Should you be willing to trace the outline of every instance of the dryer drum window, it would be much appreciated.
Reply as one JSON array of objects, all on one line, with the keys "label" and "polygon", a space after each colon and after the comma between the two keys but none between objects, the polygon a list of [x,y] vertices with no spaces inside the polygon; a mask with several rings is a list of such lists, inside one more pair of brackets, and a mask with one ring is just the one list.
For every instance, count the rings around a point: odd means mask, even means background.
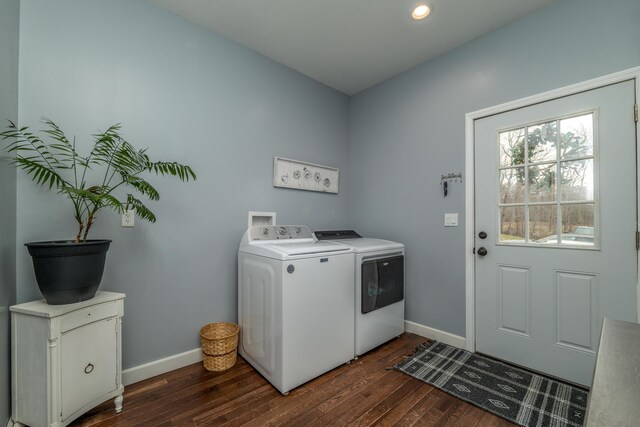
[{"label": "dryer drum window", "polygon": [[393,257],[364,261],[362,264],[361,303],[361,313],[365,314],[395,303],[403,300],[404,296],[404,256],[397,256]]}]

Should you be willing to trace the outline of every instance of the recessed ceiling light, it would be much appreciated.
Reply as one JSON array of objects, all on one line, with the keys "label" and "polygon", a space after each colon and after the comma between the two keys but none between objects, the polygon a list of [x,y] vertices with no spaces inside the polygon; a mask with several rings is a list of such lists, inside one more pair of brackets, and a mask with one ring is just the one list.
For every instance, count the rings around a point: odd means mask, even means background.
[{"label": "recessed ceiling light", "polygon": [[420,20],[425,18],[429,15],[431,11],[430,7],[425,4],[421,4],[416,7],[413,11],[411,15],[414,20]]}]

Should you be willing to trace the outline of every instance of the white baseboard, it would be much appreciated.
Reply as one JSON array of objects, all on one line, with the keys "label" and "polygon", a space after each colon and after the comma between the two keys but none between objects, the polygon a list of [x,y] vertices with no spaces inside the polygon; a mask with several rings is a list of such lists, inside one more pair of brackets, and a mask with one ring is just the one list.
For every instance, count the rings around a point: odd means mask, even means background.
[{"label": "white baseboard", "polygon": [[[202,361],[202,355],[200,347],[195,349],[127,369],[122,372],[122,381],[125,386],[192,364],[197,363]],[[433,328],[409,321],[405,321],[405,331],[448,344],[458,348],[465,349],[465,338]],[[12,422],[10,419],[7,427],[12,427]]]},{"label": "white baseboard", "polygon": [[419,335],[423,337],[435,340],[462,349],[466,349],[466,339],[463,337],[413,322],[405,320],[405,331]]},{"label": "white baseboard", "polygon": [[202,361],[202,355],[200,347],[192,350],[160,359],[141,365],[127,369],[122,371],[122,381],[125,386],[174,370]]}]

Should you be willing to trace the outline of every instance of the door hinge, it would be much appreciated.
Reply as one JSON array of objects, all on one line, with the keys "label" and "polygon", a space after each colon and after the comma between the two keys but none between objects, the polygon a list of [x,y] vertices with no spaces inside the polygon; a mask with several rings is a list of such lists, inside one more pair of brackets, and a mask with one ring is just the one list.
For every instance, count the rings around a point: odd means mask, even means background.
[{"label": "door hinge", "polygon": [[637,251],[640,250],[640,231],[636,231],[636,249]]},{"label": "door hinge", "polygon": [[634,120],[637,124],[638,120],[638,104],[635,104],[634,107]]}]

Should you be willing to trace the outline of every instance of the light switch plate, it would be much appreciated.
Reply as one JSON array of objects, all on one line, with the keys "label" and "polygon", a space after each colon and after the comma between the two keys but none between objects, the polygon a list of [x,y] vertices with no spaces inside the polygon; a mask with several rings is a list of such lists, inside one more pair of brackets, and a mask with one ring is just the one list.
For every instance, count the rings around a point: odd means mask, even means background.
[{"label": "light switch plate", "polygon": [[454,226],[458,226],[458,213],[445,213],[445,218],[444,225],[448,227]]}]

